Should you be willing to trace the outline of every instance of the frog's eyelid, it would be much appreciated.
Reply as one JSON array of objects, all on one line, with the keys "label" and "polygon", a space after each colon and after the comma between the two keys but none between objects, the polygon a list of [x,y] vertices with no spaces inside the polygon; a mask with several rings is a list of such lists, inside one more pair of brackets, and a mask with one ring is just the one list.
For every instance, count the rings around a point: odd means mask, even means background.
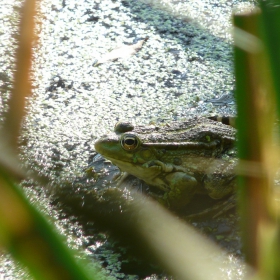
[{"label": "frog's eyelid", "polygon": [[116,123],[114,128],[114,132],[117,134],[124,133],[130,131],[131,131],[135,128],[134,127],[131,123],[127,122],[120,121]]}]

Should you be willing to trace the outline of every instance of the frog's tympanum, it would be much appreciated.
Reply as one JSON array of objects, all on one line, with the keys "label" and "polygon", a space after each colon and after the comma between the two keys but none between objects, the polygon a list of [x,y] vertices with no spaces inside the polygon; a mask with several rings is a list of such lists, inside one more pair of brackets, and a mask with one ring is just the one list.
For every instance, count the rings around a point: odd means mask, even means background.
[{"label": "frog's tympanum", "polygon": [[176,122],[160,126],[134,126],[129,123],[120,122],[115,125],[115,133],[104,136],[95,143],[96,151],[109,160],[123,171],[133,175],[145,181],[148,185],[154,186],[163,192],[159,200],[167,206],[174,209],[179,209],[186,206],[195,194],[205,194],[214,199],[220,199],[225,197],[232,193],[235,187],[235,177],[234,168],[237,164],[235,145],[235,135],[236,131],[233,127],[205,118],[196,118],[183,122]]}]

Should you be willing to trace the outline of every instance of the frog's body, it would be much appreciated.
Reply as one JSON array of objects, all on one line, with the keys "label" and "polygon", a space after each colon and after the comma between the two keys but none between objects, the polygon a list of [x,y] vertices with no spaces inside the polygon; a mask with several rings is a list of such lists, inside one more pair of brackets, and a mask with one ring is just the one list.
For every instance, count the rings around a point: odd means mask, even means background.
[{"label": "frog's body", "polygon": [[187,204],[195,194],[207,194],[214,199],[218,199],[223,198],[232,193],[235,187],[235,177],[234,168],[237,162],[236,157],[236,153],[234,145],[236,132],[234,128],[206,118],[196,118],[183,122],[176,122],[163,126],[140,126],[134,127],[128,123],[118,123],[115,127],[115,133],[104,136],[95,143],[96,151],[111,161],[122,170],[143,180],[149,185],[154,186],[163,191],[160,201],[172,208],[181,208]]}]

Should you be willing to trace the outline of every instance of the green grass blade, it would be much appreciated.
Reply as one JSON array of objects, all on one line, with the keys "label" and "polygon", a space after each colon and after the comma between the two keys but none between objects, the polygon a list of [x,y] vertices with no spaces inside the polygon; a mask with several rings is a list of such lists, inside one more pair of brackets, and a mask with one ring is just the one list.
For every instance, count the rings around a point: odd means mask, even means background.
[{"label": "green grass blade", "polygon": [[262,18],[264,25],[264,42],[266,46],[268,55],[270,61],[271,69],[271,73],[273,80],[274,86],[275,84],[277,107],[278,117],[280,117],[280,38],[279,34],[280,30],[280,1],[276,0],[272,1],[260,1],[260,5],[262,12]]},{"label": "green grass blade", "polygon": [[270,196],[271,186],[271,171],[269,159],[272,137],[272,131],[274,114],[273,105],[273,87],[271,81],[271,76],[266,52],[262,40],[263,25],[261,16],[259,12],[248,14],[242,14],[234,16],[234,23],[238,30],[242,30],[244,36],[247,41],[253,38],[251,45],[258,41],[258,47],[243,49],[237,46],[241,45],[236,36],[235,59],[236,95],[238,110],[237,126],[238,130],[238,149],[240,160],[239,171],[239,188],[240,198],[239,205],[241,216],[242,238],[243,236],[244,249],[248,263],[257,269],[260,269],[261,252],[258,244],[264,240],[259,240],[260,229],[266,229],[266,225],[274,227],[274,221],[272,216]]},{"label": "green grass blade", "polygon": [[77,264],[72,253],[64,244],[61,237],[57,234],[47,220],[36,210],[34,206],[30,204],[23,194],[22,190],[12,182],[4,172],[0,169],[0,241],[1,247],[5,248],[12,256],[28,268],[32,276],[36,279],[96,279],[100,279],[93,275],[90,277],[81,266]]}]

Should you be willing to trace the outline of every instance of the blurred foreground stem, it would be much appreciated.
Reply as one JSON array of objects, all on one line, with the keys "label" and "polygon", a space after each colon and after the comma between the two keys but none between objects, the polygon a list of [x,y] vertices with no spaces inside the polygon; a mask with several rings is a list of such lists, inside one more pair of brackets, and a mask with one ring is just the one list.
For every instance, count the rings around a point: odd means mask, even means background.
[{"label": "blurred foreground stem", "polygon": [[5,117],[5,121],[0,134],[0,246],[12,255],[12,257],[28,268],[31,275],[36,279],[56,280],[69,279],[77,280],[86,279],[97,279],[93,274],[90,278],[82,267],[77,264],[73,255],[52,227],[42,215],[30,204],[20,188],[13,183],[26,175],[19,169],[18,153],[17,148],[21,125],[25,111],[25,99],[30,93],[30,75],[32,55],[31,51],[33,42],[34,32],[35,0],[26,0],[23,5],[22,9],[18,41],[18,47],[16,55],[16,66],[13,89],[9,102],[9,109]]},{"label": "blurred foreground stem", "polygon": [[25,111],[25,101],[26,97],[30,95],[31,90],[30,81],[30,76],[32,56],[32,46],[34,42],[34,26],[35,8],[36,0],[26,0],[22,7],[21,18],[19,29],[18,44],[16,55],[16,69],[14,75],[14,80],[12,93],[8,103],[9,109],[6,115],[4,126],[5,138],[9,144],[10,148],[16,149],[18,144],[18,139],[20,131],[21,124]]},{"label": "blurred foreground stem", "polygon": [[266,45],[264,41],[264,31],[263,20],[261,12],[257,11],[253,13],[239,14],[234,16],[235,34],[235,60],[236,94],[238,110],[237,129],[238,127],[238,148],[240,160],[240,164],[238,169],[239,177],[239,185],[240,201],[239,206],[241,217],[242,236],[245,255],[247,262],[255,268],[262,279],[273,279],[280,269],[274,266],[273,258],[279,259],[279,254],[274,252],[272,248],[280,242],[276,238],[278,229],[273,206],[274,201],[272,195],[277,157],[277,149],[273,140],[273,124],[275,120],[275,86],[272,81],[272,72],[269,63]]}]

